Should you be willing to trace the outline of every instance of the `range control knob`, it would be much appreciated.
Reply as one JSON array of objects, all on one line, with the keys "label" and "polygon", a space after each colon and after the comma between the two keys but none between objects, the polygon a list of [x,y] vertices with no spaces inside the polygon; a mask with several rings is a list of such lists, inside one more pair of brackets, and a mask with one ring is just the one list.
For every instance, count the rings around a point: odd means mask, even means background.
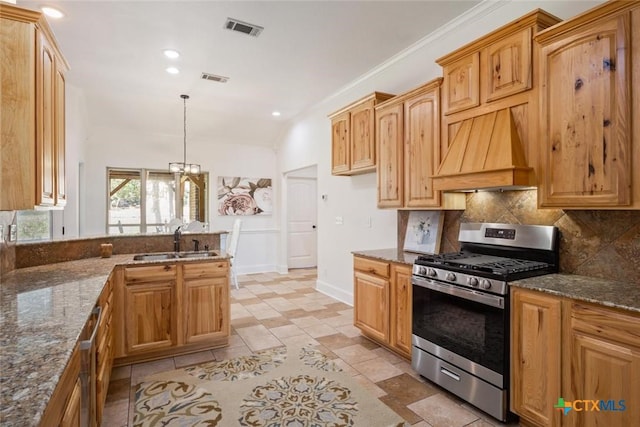
[{"label": "range control knob", "polygon": [[469,277],[467,280],[467,284],[471,286],[476,287],[479,285],[479,282],[477,278],[475,277]]},{"label": "range control knob", "polygon": [[425,275],[427,272],[427,268],[425,267],[419,267],[418,270],[418,274],[423,275]]},{"label": "range control knob", "polygon": [[431,268],[430,267],[427,271],[427,275],[430,277],[436,277],[437,275],[437,273],[435,269]]},{"label": "range control knob", "polygon": [[450,272],[446,274],[446,280],[451,281],[456,281],[456,275],[453,273]]},{"label": "range control knob", "polygon": [[491,287],[491,282],[489,280],[485,279],[484,278],[481,282],[481,287],[486,290],[490,289]]}]

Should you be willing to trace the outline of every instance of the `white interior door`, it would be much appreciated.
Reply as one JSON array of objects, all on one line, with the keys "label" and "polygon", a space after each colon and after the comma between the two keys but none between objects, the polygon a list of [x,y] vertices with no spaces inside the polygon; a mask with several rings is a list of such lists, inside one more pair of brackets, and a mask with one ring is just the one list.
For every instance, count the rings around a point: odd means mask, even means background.
[{"label": "white interior door", "polygon": [[316,192],[317,180],[313,178],[297,178],[289,177],[287,184],[288,191],[287,198],[288,265],[289,268],[307,268],[317,266],[317,205]]}]

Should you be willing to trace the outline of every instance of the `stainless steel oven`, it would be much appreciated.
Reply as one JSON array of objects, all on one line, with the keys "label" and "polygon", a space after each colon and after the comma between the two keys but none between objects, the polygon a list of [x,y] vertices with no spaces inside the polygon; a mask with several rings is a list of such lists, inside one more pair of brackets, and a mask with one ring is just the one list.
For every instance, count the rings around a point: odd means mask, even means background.
[{"label": "stainless steel oven", "polygon": [[552,227],[499,224],[461,224],[460,236],[462,252],[418,257],[413,267],[412,286],[413,295],[412,318],[412,366],[417,372],[498,419],[506,422],[508,413],[509,357],[509,298],[508,281],[557,271],[557,229]]}]

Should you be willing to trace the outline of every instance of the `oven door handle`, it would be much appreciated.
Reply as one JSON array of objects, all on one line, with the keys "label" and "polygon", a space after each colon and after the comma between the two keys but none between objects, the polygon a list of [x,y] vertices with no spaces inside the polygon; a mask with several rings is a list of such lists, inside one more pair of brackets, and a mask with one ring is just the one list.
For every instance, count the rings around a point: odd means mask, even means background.
[{"label": "oven door handle", "polygon": [[433,281],[420,278],[414,276],[412,280],[412,284],[439,292],[444,293],[472,301],[487,305],[501,309],[505,309],[504,304],[504,297],[497,296],[481,293],[476,291],[453,285],[443,284],[437,283]]}]

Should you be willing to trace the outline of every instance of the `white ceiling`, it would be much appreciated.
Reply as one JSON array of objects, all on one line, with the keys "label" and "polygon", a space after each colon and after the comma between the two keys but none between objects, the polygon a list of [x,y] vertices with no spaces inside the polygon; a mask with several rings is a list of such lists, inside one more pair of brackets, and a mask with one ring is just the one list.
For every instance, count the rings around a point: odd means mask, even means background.
[{"label": "white ceiling", "polygon": [[[48,20],[71,68],[66,81],[84,92],[90,128],[109,127],[158,134],[181,135],[183,130],[181,93],[192,97],[187,103],[188,140],[275,145],[288,120],[317,103],[475,5],[480,1],[133,1],[82,1],[46,0],[45,4],[56,6],[67,15],[61,20]],[[222,29],[227,16],[262,26],[264,30],[258,38]],[[202,71],[229,77],[229,82],[223,84],[200,79]],[[178,60],[168,60],[161,52],[167,48],[177,49],[182,55]],[[19,1],[19,5],[37,9],[43,1]],[[169,75],[164,69],[173,64],[181,70],[180,75]],[[275,109],[283,113],[278,119],[270,115]]]}]

